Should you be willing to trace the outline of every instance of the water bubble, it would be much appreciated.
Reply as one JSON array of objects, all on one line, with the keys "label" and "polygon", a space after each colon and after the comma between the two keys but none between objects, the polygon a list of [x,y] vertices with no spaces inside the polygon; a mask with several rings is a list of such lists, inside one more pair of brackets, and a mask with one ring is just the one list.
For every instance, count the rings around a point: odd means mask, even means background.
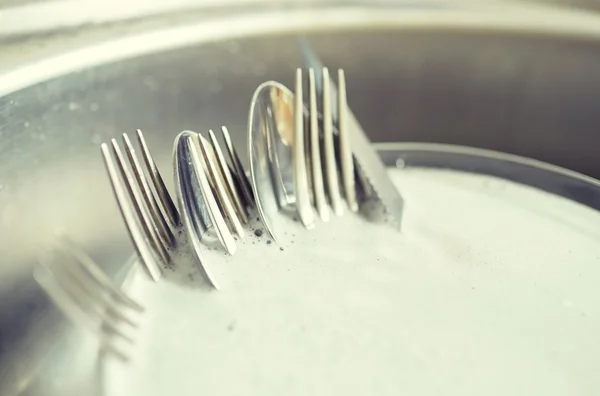
[{"label": "water bubble", "polygon": [[406,165],[404,159],[400,158],[397,158],[395,163],[397,168],[401,168],[399,169],[405,168]]},{"label": "water bubble", "polygon": [[74,102],[70,102],[68,105],[68,108],[70,111],[74,111],[79,109],[80,107],[80,105]]},{"label": "water bubble", "polygon": [[24,127],[27,128],[30,126],[30,122],[26,121],[24,123]]}]

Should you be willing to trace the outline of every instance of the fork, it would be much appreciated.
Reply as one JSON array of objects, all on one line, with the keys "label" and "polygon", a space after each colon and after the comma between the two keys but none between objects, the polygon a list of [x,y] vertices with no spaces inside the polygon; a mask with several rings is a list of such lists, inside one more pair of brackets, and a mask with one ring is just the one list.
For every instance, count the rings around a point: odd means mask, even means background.
[{"label": "fork", "polygon": [[202,251],[201,242],[208,246],[218,240],[228,253],[233,254],[237,250],[232,231],[240,237],[244,238],[243,224],[248,223],[248,208],[253,205],[253,197],[245,172],[226,127],[222,127],[221,131],[230,162],[228,163],[213,131],[209,130],[209,141],[200,134],[192,131],[182,131],[175,140],[174,156],[175,166],[175,191],[182,214],[183,225],[191,239],[196,254],[200,256]]},{"label": "fork", "polygon": [[[176,205],[168,190],[141,131],[135,132],[150,181],[141,166],[128,135],[123,133],[123,141],[129,162],[128,167],[116,139],[111,140],[111,151],[106,143],[102,144],[101,150],[113,191],[125,223],[135,248],[148,273],[155,281],[162,277],[162,266],[175,264],[178,259],[191,254],[210,287],[218,288],[217,282],[203,259],[203,249],[217,241],[232,255],[237,248],[232,231],[240,237],[244,236],[242,223],[248,222],[248,209],[254,203],[251,191],[238,155],[233,146],[227,127],[221,127],[221,134],[227,150],[222,150],[214,132],[209,130],[209,141],[198,133],[190,131],[182,131],[175,140],[173,153]],[[230,158],[228,163],[224,153]]]},{"label": "fork", "polygon": [[[322,221],[328,221],[329,217],[327,202],[328,197],[335,214],[339,216],[344,213],[343,199],[352,213],[358,210],[353,157],[347,133],[346,123],[347,105],[345,75],[342,69],[338,70],[337,115],[334,119],[333,103],[330,91],[331,84],[328,68],[322,68],[322,131],[319,127],[319,110],[317,104],[317,84],[314,68],[308,69],[308,109],[306,109],[303,96],[303,71],[299,67],[296,71],[294,102],[294,144],[293,148],[294,178],[297,211],[302,222],[307,228],[314,227],[313,202]],[[337,121],[337,154],[334,139],[334,121]],[[324,178],[321,161],[321,148],[324,152]],[[340,177],[343,188],[343,195],[340,189]],[[304,124],[308,119],[308,124],[306,129]],[[325,192],[324,183],[327,188],[327,197]],[[309,150],[305,149],[308,140]],[[321,135],[323,141],[321,146]]]},{"label": "fork", "polygon": [[[339,121],[346,124],[346,136],[350,139],[356,166],[356,171],[363,197],[363,206],[370,208],[364,211],[370,218],[386,221],[393,225],[397,230],[401,230],[404,207],[404,199],[388,175],[385,165],[371,143],[366,133],[357,119],[347,105],[344,105],[344,114],[339,114]],[[305,36],[299,39],[301,56],[305,65],[316,70],[323,69],[323,64]],[[336,97],[336,91],[345,92],[345,81],[340,80],[340,85],[344,82],[344,87],[335,88],[335,83],[318,85],[316,90],[322,93],[327,89],[331,89],[331,98],[335,103]]]},{"label": "fork", "polygon": [[308,104],[304,99],[305,84],[302,69],[296,69],[294,93],[280,83],[269,81],[260,85],[254,94],[250,109],[248,139],[251,174],[259,214],[269,234],[276,240],[281,240],[279,211],[292,209],[306,228],[313,228],[315,224],[315,208],[320,220],[327,222],[330,218],[330,208],[337,217],[343,214],[346,206],[352,212],[359,211],[359,195],[368,191],[368,184],[364,179],[359,167],[355,166],[355,160],[346,127],[347,107],[345,75],[342,69],[338,71],[339,87],[333,101],[329,70],[323,67],[318,80],[315,69],[308,69]]},{"label": "fork", "polygon": [[69,238],[65,235],[60,235],[51,253],[40,258],[39,264],[34,270],[34,278],[55,305],[75,324],[83,327],[95,334],[104,348],[124,360],[128,360],[127,356],[119,345],[123,340],[127,343],[133,343],[133,338],[128,334],[139,326],[135,319],[144,312],[144,308],[120,290],[99,267],[96,262]]}]

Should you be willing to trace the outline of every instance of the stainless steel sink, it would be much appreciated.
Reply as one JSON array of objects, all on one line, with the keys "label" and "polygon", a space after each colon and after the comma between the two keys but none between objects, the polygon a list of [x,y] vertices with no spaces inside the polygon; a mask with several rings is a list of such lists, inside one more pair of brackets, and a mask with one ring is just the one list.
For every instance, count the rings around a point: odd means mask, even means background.
[{"label": "stainless steel sink", "polygon": [[[256,85],[269,78],[291,85],[294,68],[302,64],[297,38],[305,34],[328,66],[346,68],[350,105],[375,142],[408,141],[451,143],[493,149],[540,159],[600,178],[600,114],[597,110],[600,94],[600,26],[597,16],[549,11],[451,7],[444,2],[439,6],[322,6],[312,10],[300,6],[277,9],[213,10],[209,16],[200,12],[57,33],[51,37],[27,39],[23,48],[44,44],[19,62],[6,62],[0,81],[0,343],[0,394],[22,389],[25,394],[54,394],[57,380],[43,377],[44,366],[35,363],[57,339],[46,335],[63,322],[31,279],[31,267],[56,228],[64,229],[113,274],[133,252],[105,176],[98,144],[141,127],[164,173],[169,174],[173,137],[184,128],[202,131],[227,125],[238,144],[244,144],[249,100]],[[12,39],[3,44],[15,54],[20,52]]]}]

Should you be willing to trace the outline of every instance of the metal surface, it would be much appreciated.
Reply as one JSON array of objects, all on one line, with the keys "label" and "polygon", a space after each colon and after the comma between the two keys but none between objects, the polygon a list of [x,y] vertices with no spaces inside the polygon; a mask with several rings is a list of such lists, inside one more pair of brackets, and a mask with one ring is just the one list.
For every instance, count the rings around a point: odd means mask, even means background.
[{"label": "metal surface", "polygon": [[[366,180],[381,203],[386,214],[397,228],[401,227],[404,203],[400,194],[389,179],[384,166],[375,152],[367,135],[356,118],[347,107],[346,88],[345,78],[342,70],[338,75],[339,90],[331,81],[328,72],[310,46],[303,40],[302,44],[305,60],[309,67],[323,70],[322,83],[317,85],[320,89],[323,98],[324,108],[325,144],[326,150],[331,150],[331,143],[327,137],[332,135],[325,130],[332,124],[329,105],[337,103],[336,119],[338,123],[340,146],[339,155],[341,159],[341,173],[346,199],[351,210],[356,211],[357,207],[353,180],[354,174],[352,155],[356,158],[357,163]],[[332,198],[335,213],[340,213],[339,202]],[[328,184],[334,188],[338,188],[337,180],[330,180]],[[328,179],[333,173],[331,167],[328,163]],[[331,197],[338,197],[339,193],[335,192]],[[352,148],[352,154],[350,154],[348,146]]]},{"label": "metal surface", "polygon": [[274,81],[270,81],[261,84],[255,91],[251,100],[248,123],[248,153],[252,189],[256,200],[257,211],[266,231],[275,241],[279,242],[278,237],[282,235],[281,218],[278,214],[280,208],[288,208],[295,203],[295,197],[293,191],[292,145],[293,141],[292,118],[293,120],[292,106],[293,94],[283,85]]},{"label": "metal surface", "polygon": [[[303,88],[302,73],[301,69],[297,69],[295,82],[293,114],[294,114],[294,130],[292,149],[294,197],[295,197],[295,206],[301,222],[308,228],[314,228],[314,213],[311,204],[309,188],[305,143],[304,112]],[[275,140],[281,140],[278,131],[270,131]],[[273,113],[273,110],[268,110],[268,113]],[[273,109],[272,103],[268,108]],[[276,172],[280,169],[271,169]]]},{"label": "metal surface", "polygon": [[[174,167],[175,194],[181,214],[182,226],[185,233],[186,248],[179,253],[179,259],[182,254],[193,261],[209,285],[218,289],[217,281],[215,281],[210,268],[205,261],[203,252],[205,248],[201,242],[201,238],[214,242],[217,238],[215,231],[221,231],[226,227],[221,217],[217,228],[214,217],[211,213],[211,209],[208,205],[205,191],[209,189],[205,174],[202,165],[198,166],[192,164],[193,161],[199,161],[198,155],[196,147],[197,134],[190,131],[182,131],[175,140],[173,159]],[[211,228],[212,223],[216,225]],[[211,194],[210,198],[215,199]],[[211,233],[206,233],[210,229]]]},{"label": "metal surface", "polygon": [[[231,254],[235,253],[236,245],[233,236],[228,229],[225,220],[224,216],[219,209],[216,198],[212,191],[209,181],[210,176],[205,173],[209,166],[205,149],[201,155],[199,152],[202,146],[202,138],[196,133],[185,131],[176,139],[176,146],[178,149],[175,155],[177,165],[183,165],[176,170],[176,174],[182,179],[186,178],[185,174],[188,173],[192,175],[192,179],[199,188],[194,188],[195,194],[187,193],[182,195],[179,199],[188,200],[193,202],[180,206],[194,208],[197,210],[197,214],[192,212],[189,216],[194,218],[198,217],[202,218],[203,228],[200,228],[201,232],[196,235],[198,239],[206,239],[206,235],[216,232],[216,236],[224,248]],[[176,180],[175,184],[182,185],[181,180]],[[179,143],[182,139],[185,143],[183,144]]]},{"label": "metal surface", "polygon": [[521,156],[464,146],[440,144],[406,143],[388,143],[377,146],[379,155],[382,161],[389,166],[406,167],[419,167],[461,169],[474,173],[492,176],[530,186],[571,200],[600,212],[600,180],[580,173],[544,162]]},{"label": "metal surface", "polygon": [[[248,210],[253,207],[254,202],[253,197],[245,194],[243,186],[248,184],[246,173],[239,162],[239,158],[226,127],[221,127],[221,133],[226,148],[227,160],[213,131],[209,130],[209,141],[200,134],[190,131],[183,131],[175,139],[173,155],[175,194],[181,212],[185,238],[192,249],[188,254],[195,255],[195,261],[209,284],[218,288],[204,261],[202,252],[205,248],[202,244],[210,246],[216,239],[230,255],[236,251],[236,239],[234,233],[241,239],[245,236],[244,227],[248,222]],[[175,253],[174,257],[180,256],[185,252]]]},{"label": "metal surface", "polygon": [[[169,263],[168,249],[176,247],[173,232],[158,207],[159,203],[164,209],[170,205],[166,202],[172,201],[168,194],[160,195],[158,201],[150,189],[144,173],[141,169],[133,148],[126,133],[123,137],[131,168],[127,167],[118,143],[115,139],[111,139],[112,156],[108,144],[104,143],[101,146],[102,157],[104,161],[112,189],[122,216],[136,250],[150,277],[156,281],[162,276],[161,262]],[[149,165],[155,162],[146,147],[142,152],[144,157],[148,156],[144,162]],[[144,142],[142,133],[138,129],[139,142]],[[157,168],[153,167],[158,176],[162,180]],[[158,190],[157,184],[154,190]]]},{"label": "metal surface", "polygon": [[[211,286],[217,287],[203,259],[201,242],[212,242],[214,232],[228,253],[233,254],[237,248],[233,232],[243,239],[244,232],[240,218],[247,220],[246,212],[248,208],[242,205],[243,194],[237,186],[244,184],[240,181],[246,178],[245,171],[240,174],[232,172],[213,131],[209,131],[210,142],[199,134],[191,131],[183,131],[174,139],[173,168],[176,201],[180,207],[178,212],[146,143],[142,132],[138,129],[137,134],[146,169],[142,170],[134,148],[126,133],[122,136],[130,166],[126,165],[118,143],[112,138],[112,156],[106,143],[101,146],[103,158],[114,194],[137,254],[147,273],[153,280],[158,281],[167,269],[181,259],[194,262]],[[232,145],[226,144],[229,161],[233,167],[238,156]],[[223,126],[222,131],[225,141],[231,141],[227,129]]]},{"label": "metal surface", "polygon": [[[400,222],[402,215],[402,199],[389,178],[384,167],[355,118],[348,119],[346,84],[343,69],[338,71],[339,90],[335,89],[330,79],[328,68],[322,68],[317,74],[313,68],[308,70],[308,101],[303,93],[305,83],[302,69],[296,69],[294,93],[278,82],[267,82],[260,85],[252,96],[248,126],[248,149],[253,187],[257,200],[258,213],[270,236],[281,242],[283,236],[275,231],[279,222],[276,218],[278,211],[286,211],[291,206],[304,226],[309,229],[315,226],[314,208],[324,222],[329,220],[329,204],[337,216],[342,216],[346,203],[351,212],[358,212],[354,162],[358,164],[360,171],[376,178],[365,179],[363,183],[368,183],[375,198],[380,198],[380,193],[394,189],[392,194],[388,193],[386,197],[396,199],[382,201],[376,200],[385,212],[390,213],[394,221]],[[353,146],[345,124],[351,122],[355,134],[361,134]],[[356,150],[361,158],[353,157]],[[371,181],[376,181],[376,186],[371,185]],[[344,193],[339,190],[342,185]]]},{"label": "metal surface", "polygon": [[[84,348],[68,348],[70,364],[61,363],[66,353],[52,348],[68,345],[55,339],[56,315],[48,309],[48,301],[30,275],[38,252],[50,239],[58,225],[77,237],[86,251],[112,275],[127,259],[132,251],[98,153],[98,144],[124,132],[142,128],[162,170],[171,162],[173,134],[161,131],[207,130],[226,121],[234,144],[244,144],[249,102],[254,88],[268,77],[292,86],[293,70],[303,61],[296,34],[304,33],[328,66],[345,68],[348,81],[349,104],[373,141],[417,141],[460,144],[503,151],[543,160],[596,177],[600,176],[597,153],[600,125],[597,100],[600,89],[600,25],[595,15],[561,17],[561,13],[543,14],[427,9],[332,9],[317,13],[305,9],[215,17],[211,22],[159,23],[142,31],[108,28],[87,37],[84,31],[65,35],[59,46],[48,37],[17,47],[13,44],[3,47],[0,87],[0,254],[3,258],[0,280],[0,360],[1,394],[11,394],[16,388],[29,395],[94,394],[75,380],[73,362],[80,362]],[[52,375],[39,374],[44,362],[55,368]],[[571,192],[584,198],[590,194],[575,187]]]},{"label": "metal surface", "polygon": [[[85,26],[90,27],[96,25],[122,22],[127,23],[135,22],[142,17],[150,18],[166,14],[175,15],[185,13],[218,11],[223,8],[244,6],[249,7],[279,7],[283,5],[291,6],[310,2],[295,0],[280,0],[274,3],[268,0],[171,0],[167,1],[155,0],[134,0],[124,3],[114,0],[0,0],[0,37],[12,37],[24,35],[45,34],[63,29],[70,29]],[[598,3],[594,0],[478,0],[474,1],[454,0],[453,6],[465,5],[470,6],[516,4],[532,6],[553,7],[564,10],[574,9],[592,12],[600,10]],[[378,2],[410,7],[414,4],[409,0],[377,0]],[[419,0],[421,6],[444,6],[444,1]],[[312,0],[313,5],[326,4],[328,0]]]},{"label": "metal surface", "polygon": [[309,69],[309,119],[310,153],[310,165],[312,173],[312,181],[314,200],[319,216],[322,221],[329,221],[329,209],[326,198],[325,191],[321,155],[317,104],[316,85],[316,79],[314,69]]}]

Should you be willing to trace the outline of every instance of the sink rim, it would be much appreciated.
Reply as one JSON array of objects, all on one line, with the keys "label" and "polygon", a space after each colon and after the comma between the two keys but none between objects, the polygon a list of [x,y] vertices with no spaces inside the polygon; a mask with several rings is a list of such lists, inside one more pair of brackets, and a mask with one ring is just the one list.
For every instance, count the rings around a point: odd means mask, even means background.
[{"label": "sink rim", "polygon": [[70,74],[74,72],[141,56],[239,37],[254,37],[263,35],[288,34],[296,31],[317,32],[348,29],[367,28],[372,31],[388,29],[414,31],[438,31],[451,30],[459,32],[516,35],[533,35],[546,38],[600,40],[600,15],[570,10],[559,10],[548,7],[515,5],[490,6],[467,8],[449,6],[445,8],[422,6],[415,6],[411,8],[399,4],[394,6],[343,6],[301,7],[292,9],[247,11],[195,19],[173,27],[167,25],[123,34],[118,28],[109,26],[106,36],[96,38],[78,45],[58,47],[49,54],[45,51],[0,68],[0,98],[36,84]]}]

